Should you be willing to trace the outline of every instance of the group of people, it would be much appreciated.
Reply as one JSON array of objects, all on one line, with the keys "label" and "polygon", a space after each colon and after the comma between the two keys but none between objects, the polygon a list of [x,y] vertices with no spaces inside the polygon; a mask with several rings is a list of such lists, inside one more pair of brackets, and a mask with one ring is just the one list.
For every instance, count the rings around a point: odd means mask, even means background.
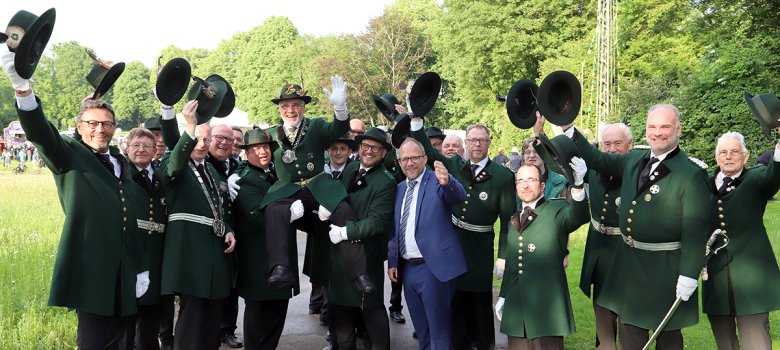
[{"label": "group of people", "polygon": [[[298,85],[286,83],[271,102],[279,106],[280,126],[243,130],[199,122],[198,100],[189,100],[181,111],[187,125],[180,134],[172,106],[161,105],[161,117],[129,132],[125,156],[110,145],[117,122],[111,105],[100,99],[85,98],[77,117],[78,139],[60,135],[47,120],[29,82],[16,74],[11,52],[3,55],[4,68],[16,91],[17,111],[29,141],[37,147],[53,175],[66,217],[53,273],[49,304],[74,309],[78,318],[77,345],[84,349],[123,348],[158,349],[162,325],[172,323],[173,295],[180,297],[174,342],[161,342],[176,349],[213,349],[222,344],[250,349],[274,349],[279,343],[290,299],[299,293],[296,229],[308,233],[304,271],[327,302],[331,349],[355,349],[358,334],[373,349],[390,349],[389,320],[400,321],[400,302],[386,311],[383,295],[385,276],[404,294],[420,349],[491,349],[495,345],[494,314],[512,349],[560,349],[575,327],[566,274],[569,233],[589,223],[580,287],[593,301],[598,349],[640,349],[676,299],[683,301],[657,339],[658,349],[683,349],[681,329],[698,323],[698,280],[703,267],[708,268],[701,297],[719,348],[771,348],[767,313],[780,308],[780,274],[762,219],[767,200],[780,189],[780,144],[766,166],[745,168],[749,154],[742,135],[732,132],[720,136],[715,151],[718,167],[708,174],[701,162],[689,158],[679,147],[680,115],[673,105],[654,105],[648,112],[645,135],[649,147],[633,147],[631,131],[623,124],[609,124],[601,131],[598,150],[573,126],[564,126],[564,136],[578,151],[569,161],[570,179],[554,171],[537,136],[522,143],[522,161],[514,172],[488,156],[491,142],[490,129],[481,123],[467,127],[465,141],[424,125],[423,116],[411,115],[410,134],[394,149],[387,129],[352,127],[347,106],[347,84],[338,76],[332,78],[332,90],[323,89],[333,109],[333,118],[304,116],[311,97]],[[729,237],[728,247],[707,260],[703,251],[714,229]],[[245,299],[243,345],[235,336],[238,296]],[[502,280],[497,302],[493,304],[493,276]],[[534,132],[543,133],[544,117],[538,114]],[[242,149],[246,160],[236,159]]]}]

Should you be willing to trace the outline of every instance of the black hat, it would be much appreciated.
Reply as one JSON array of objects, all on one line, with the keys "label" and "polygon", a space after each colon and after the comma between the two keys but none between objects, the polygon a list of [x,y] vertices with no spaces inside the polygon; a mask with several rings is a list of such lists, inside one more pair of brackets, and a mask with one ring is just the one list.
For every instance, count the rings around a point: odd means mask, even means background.
[{"label": "black hat", "polygon": [[392,144],[395,148],[399,148],[405,139],[410,135],[411,129],[411,124],[410,126],[411,119],[408,114],[405,113],[398,116],[396,123],[392,132],[392,136],[391,138]]},{"label": "black hat", "polygon": [[387,133],[380,129],[375,127],[371,127],[363,134],[355,136],[355,141],[358,143],[365,139],[372,140],[381,143],[386,150],[390,150],[391,146],[387,139],[388,137]]},{"label": "black hat", "polygon": [[278,147],[278,143],[273,140],[267,131],[257,127],[252,129],[251,129],[244,133],[244,143],[239,147],[243,149],[247,149],[254,145],[263,144],[269,144],[272,152]]},{"label": "black hat", "polygon": [[399,113],[395,109],[395,104],[401,104],[397,98],[391,93],[386,93],[381,96],[371,95],[371,98],[375,104],[377,108],[390,122],[394,122]]},{"label": "black hat", "polygon": [[300,85],[294,84],[285,83],[282,88],[278,97],[271,100],[274,104],[279,104],[280,101],[290,99],[300,99],[304,101],[304,103],[308,103],[312,100],[310,96],[306,95],[306,91]]},{"label": "black hat", "polygon": [[188,61],[182,58],[174,58],[165,64],[161,69],[158,75],[155,88],[157,97],[162,104],[169,106],[175,105],[183,96],[186,92],[191,78],[191,67]]},{"label": "black hat", "polygon": [[56,18],[56,10],[52,8],[44,12],[40,17],[24,10],[19,11],[12,17],[0,42],[6,42],[10,52],[15,52],[15,59],[14,57],[15,68],[20,77],[28,80],[33,74],[48,42],[52,34]]},{"label": "black hat", "polygon": [[358,145],[356,140],[352,139],[349,138],[349,132],[346,133],[340,137],[332,141],[329,145],[329,147],[336,143],[343,143],[347,145],[352,151],[356,151],[358,149]]},{"label": "black hat", "polygon": [[144,123],[144,127],[149,130],[161,130],[161,120],[160,122],[161,117],[159,116],[155,116],[147,119]]},{"label": "black hat", "polygon": [[409,102],[411,111],[414,115],[422,117],[428,113],[433,107],[438,99],[441,88],[442,81],[440,76],[434,72],[426,72],[416,79],[409,94]]},{"label": "black hat", "polygon": [[115,64],[99,59],[90,51],[86,51],[92,60],[92,67],[85,79],[96,89],[93,95],[93,99],[99,98],[105,95],[107,91],[111,88],[124,71],[125,67],[125,62],[119,62]]},{"label": "black hat", "polygon": [[582,97],[581,86],[577,78],[572,73],[565,71],[557,71],[548,75],[542,82],[538,90],[538,108],[542,115],[553,124],[561,126],[567,125],[574,121],[580,110]]},{"label": "black hat", "polygon": [[543,132],[538,135],[543,151],[538,154],[544,162],[548,170],[561,174],[565,177],[570,184],[574,184],[574,177],[573,172],[569,164],[572,158],[579,155],[573,142],[567,135],[559,135],[550,140]]},{"label": "black hat", "polygon": [[538,86],[534,81],[527,79],[521,79],[512,85],[506,98],[506,108],[509,119],[517,128],[526,129],[533,127],[536,121],[537,99]]},{"label": "black hat", "polygon": [[426,128],[425,133],[426,131],[426,136],[429,138],[439,138],[443,140],[446,136],[442,131],[440,128],[434,126],[432,127]]},{"label": "black hat", "polygon": [[751,111],[761,127],[765,135],[772,141],[772,130],[777,128],[780,124],[778,120],[780,117],[780,99],[773,94],[762,94],[754,97],[745,91],[743,95]]},{"label": "black hat", "polygon": [[231,85],[229,82],[219,75],[213,74],[207,78],[207,80],[211,79],[220,80],[225,84],[227,89],[225,95],[219,108],[214,116],[218,118],[222,118],[228,116],[232,112],[235,107],[235,95]]},{"label": "black hat", "polygon": [[198,124],[202,124],[208,122],[221,109],[223,101],[228,89],[225,80],[218,76],[213,75],[204,80],[195,76],[191,78],[196,81],[190,88],[187,96],[188,100],[198,100],[198,107],[196,111]]}]

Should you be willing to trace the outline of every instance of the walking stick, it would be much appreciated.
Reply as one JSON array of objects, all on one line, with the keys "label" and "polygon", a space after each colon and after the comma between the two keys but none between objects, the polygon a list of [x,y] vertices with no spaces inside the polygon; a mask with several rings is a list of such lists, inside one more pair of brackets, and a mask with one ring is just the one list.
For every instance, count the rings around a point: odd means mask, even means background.
[{"label": "walking stick", "polygon": [[[702,271],[702,280],[707,280],[708,278],[706,263],[710,257],[717,254],[721,250],[727,246],[729,241],[728,237],[722,233],[720,229],[716,229],[711,235],[707,242],[705,249],[705,265]],[[647,350],[660,334],[675,313],[682,301],[681,297],[677,297],[667,313],[642,349],[643,350]],[[713,249],[711,248],[715,243],[719,235],[723,237],[723,244]]]}]

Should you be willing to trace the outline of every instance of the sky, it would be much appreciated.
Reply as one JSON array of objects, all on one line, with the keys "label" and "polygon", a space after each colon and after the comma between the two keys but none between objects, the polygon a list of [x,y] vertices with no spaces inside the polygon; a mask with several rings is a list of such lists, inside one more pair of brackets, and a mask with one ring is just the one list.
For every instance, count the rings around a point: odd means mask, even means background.
[{"label": "sky", "polygon": [[25,7],[4,6],[0,12],[0,23],[7,21],[18,11],[23,9],[38,15],[53,7],[57,12],[53,35],[47,47],[51,48],[53,44],[74,40],[84,46],[93,48],[99,58],[116,62],[140,61],[148,67],[156,66],[157,55],[170,44],[182,49],[202,48],[213,49],[223,40],[231,38],[235,33],[245,31],[262,24],[265,19],[272,16],[284,16],[289,18],[301,34],[309,34],[317,36],[332,34],[356,34],[364,32],[370,19],[381,15],[385,6],[394,0],[301,0],[295,1],[239,0],[193,1],[169,0],[92,1],[76,0],[28,0],[15,3]]}]

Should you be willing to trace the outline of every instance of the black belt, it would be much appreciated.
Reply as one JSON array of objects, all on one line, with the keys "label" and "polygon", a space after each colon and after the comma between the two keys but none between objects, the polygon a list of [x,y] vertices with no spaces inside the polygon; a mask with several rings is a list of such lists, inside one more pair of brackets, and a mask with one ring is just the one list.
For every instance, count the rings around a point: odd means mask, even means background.
[{"label": "black belt", "polygon": [[413,265],[420,265],[425,263],[425,260],[422,258],[413,258],[409,259],[402,259],[407,263]]}]

